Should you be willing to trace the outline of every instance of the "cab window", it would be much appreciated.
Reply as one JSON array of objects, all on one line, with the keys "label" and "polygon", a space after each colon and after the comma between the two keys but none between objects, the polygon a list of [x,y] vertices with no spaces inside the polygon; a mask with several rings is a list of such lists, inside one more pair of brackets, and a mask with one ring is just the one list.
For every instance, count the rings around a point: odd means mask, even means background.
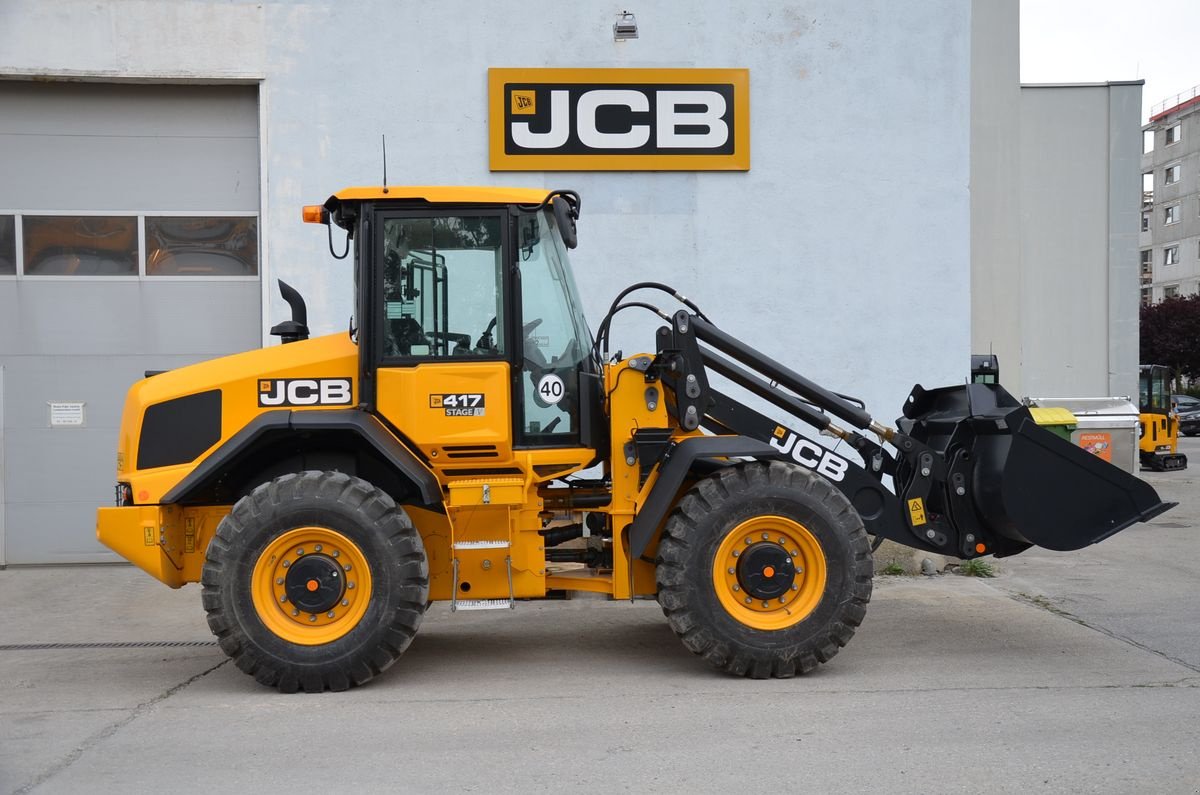
[{"label": "cab window", "polygon": [[518,256],[521,289],[523,376],[523,432],[526,437],[544,437],[545,443],[552,443],[554,437],[579,433],[580,367],[590,352],[590,337],[567,260],[566,251],[549,212],[540,212],[521,219],[518,239]]},{"label": "cab window", "polygon": [[383,225],[383,288],[384,314],[383,357],[412,357],[433,359],[499,357],[505,353],[503,299],[503,252],[500,216],[467,215],[387,218]]}]

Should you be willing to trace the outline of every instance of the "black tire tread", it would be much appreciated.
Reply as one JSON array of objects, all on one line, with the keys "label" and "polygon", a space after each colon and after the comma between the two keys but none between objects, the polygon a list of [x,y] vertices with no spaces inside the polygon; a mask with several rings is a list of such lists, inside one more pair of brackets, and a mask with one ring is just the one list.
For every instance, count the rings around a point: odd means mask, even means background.
[{"label": "black tire tread", "polygon": [[[872,548],[860,517],[844,495],[823,478],[791,463],[754,461],[727,467],[697,482],[678,503],[665,523],[657,558],[658,600],[672,630],[679,636],[685,647],[725,673],[753,678],[787,678],[810,671],[833,658],[850,640],[864,619],[872,588]],[[790,493],[794,499],[826,516],[834,531],[844,537],[848,555],[845,585],[830,616],[814,631],[810,626],[791,643],[754,643],[723,630],[701,595],[706,587],[711,592],[711,567],[696,562],[704,559],[702,550],[714,541],[713,514],[749,499],[748,495],[765,487]],[[757,631],[762,636],[778,634]],[[791,633],[792,628],[777,633]]]},{"label": "black tire tread", "polygon": [[[223,651],[234,660],[237,667],[261,683],[287,693],[302,690],[308,692],[339,691],[365,683],[391,666],[410,645],[422,619],[428,600],[429,572],[421,538],[401,508],[384,492],[361,479],[335,471],[306,471],[282,476],[261,485],[237,502],[218,526],[208,547],[201,578],[202,598],[208,624]],[[355,516],[378,532],[388,559],[371,563],[389,568],[397,584],[393,587],[383,624],[371,632],[367,643],[350,654],[341,654],[322,663],[292,664],[263,648],[238,618],[231,600],[238,590],[230,580],[235,564],[250,552],[259,527],[281,510],[307,502],[330,506]]]}]

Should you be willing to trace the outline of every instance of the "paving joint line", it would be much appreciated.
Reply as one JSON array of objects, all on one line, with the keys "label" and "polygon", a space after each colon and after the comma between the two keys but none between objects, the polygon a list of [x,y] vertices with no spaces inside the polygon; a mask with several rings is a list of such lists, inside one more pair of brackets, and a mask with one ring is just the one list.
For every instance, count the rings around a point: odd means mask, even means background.
[{"label": "paving joint line", "polygon": [[228,663],[231,659],[224,659],[216,664],[169,688],[151,699],[136,706],[123,718],[93,733],[61,760],[26,784],[14,791],[13,795],[25,795],[73,765],[84,753],[115,734],[133,721],[152,710],[156,706],[180,691]]},{"label": "paving joint line", "polygon": [[1194,672],[1200,673],[1200,665],[1195,665],[1161,651],[1131,638],[1121,635],[1106,628],[1092,623],[1063,609],[1052,602],[1048,597],[1031,595],[1020,591],[1012,591],[1002,586],[989,584],[1014,600],[1040,609],[1121,642],[1160,657]]}]

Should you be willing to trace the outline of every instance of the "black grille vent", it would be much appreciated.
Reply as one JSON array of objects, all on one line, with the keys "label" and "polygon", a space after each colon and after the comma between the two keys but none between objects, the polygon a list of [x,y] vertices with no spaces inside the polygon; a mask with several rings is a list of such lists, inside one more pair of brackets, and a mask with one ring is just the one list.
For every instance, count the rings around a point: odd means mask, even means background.
[{"label": "black grille vent", "polygon": [[189,463],[221,439],[222,398],[220,390],[211,390],[151,405],[145,412],[138,448],[137,465],[138,470]]}]

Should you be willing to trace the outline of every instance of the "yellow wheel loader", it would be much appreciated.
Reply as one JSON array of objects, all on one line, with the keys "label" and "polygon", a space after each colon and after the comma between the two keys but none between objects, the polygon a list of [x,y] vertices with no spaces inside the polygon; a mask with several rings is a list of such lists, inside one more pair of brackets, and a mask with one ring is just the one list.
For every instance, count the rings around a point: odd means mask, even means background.
[{"label": "yellow wheel loader", "polygon": [[[98,539],[172,588],[199,581],[209,624],[224,651],[261,683],[285,691],[339,690],[364,683],[396,661],[411,642],[431,601],[449,602],[450,611],[515,609],[522,601],[586,591],[615,599],[656,598],[685,647],[725,672],[757,678],[799,675],[832,658],[861,625],[872,590],[872,537],[961,558],[1013,555],[1035,545],[1057,550],[1079,549],[1169,509],[1150,486],[1039,427],[1024,408],[996,383],[912,390],[894,426],[874,420],[860,400],[826,389],[737,339],[671,286],[644,281],[621,292],[591,336],[568,263],[581,201],[571,190],[394,187],[346,189],[304,212],[305,220],[328,225],[331,255],[354,257],[355,320],[349,331],[309,340],[303,299],[281,282],[293,318],[274,327],[285,344],[153,374],[133,385],[126,400],[118,444],[116,506],[98,510]],[[632,309],[654,312],[663,323],[643,354],[609,355],[612,316]],[[334,226],[346,232],[346,253],[334,250]]]}]

